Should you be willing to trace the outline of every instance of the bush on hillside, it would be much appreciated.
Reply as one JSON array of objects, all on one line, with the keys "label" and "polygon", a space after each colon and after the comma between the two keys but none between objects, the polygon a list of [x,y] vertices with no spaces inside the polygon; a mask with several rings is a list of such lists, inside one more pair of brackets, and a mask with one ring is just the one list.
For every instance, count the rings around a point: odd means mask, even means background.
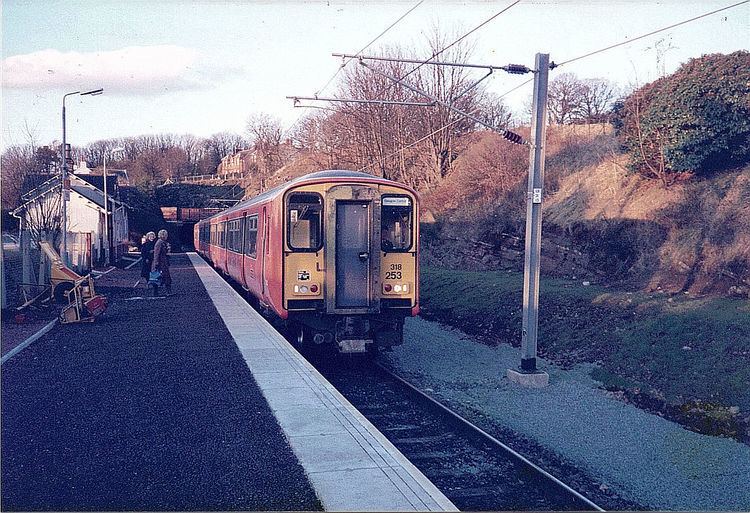
[{"label": "bush on hillside", "polygon": [[617,124],[622,142],[630,155],[632,169],[669,185],[681,172],[701,175],[742,165],[750,161],[750,52],[738,51],[729,55],[713,54],[690,60],[673,74],[641,87],[626,98],[619,111],[622,117]]}]

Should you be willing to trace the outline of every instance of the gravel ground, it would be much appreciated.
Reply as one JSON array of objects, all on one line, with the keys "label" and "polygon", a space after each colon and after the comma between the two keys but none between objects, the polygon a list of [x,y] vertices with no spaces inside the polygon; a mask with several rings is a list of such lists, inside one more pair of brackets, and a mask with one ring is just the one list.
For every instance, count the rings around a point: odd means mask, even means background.
[{"label": "gravel ground", "polygon": [[649,508],[664,510],[750,510],[750,447],[730,439],[703,435],[688,431],[676,424],[617,400],[588,376],[593,366],[579,365],[570,370],[562,370],[541,359],[540,366],[550,374],[550,386],[545,389],[525,389],[505,379],[506,369],[519,366],[520,352],[505,343],[493,348],[474,341],[460,332],[418,318],[407,320],[404,344],[384,356],[388,365],[436,397],[476,412],[501,429],[508,429],[557,454],[562,460],[575,466],[620,496]]},{"label": "gravel ground", "polygon": [[172,268],[175,296],[162,299],[127,299],[144,291],[131,288],[140,270],[134,269],[133,276],[121,270],[101,281],[100,291],[107,293],[111,300],[108,312],[94,323],[60,326],[2,365],[2,510],[320,510],[320,505],[242,357],[185,255],[174,255]]}]

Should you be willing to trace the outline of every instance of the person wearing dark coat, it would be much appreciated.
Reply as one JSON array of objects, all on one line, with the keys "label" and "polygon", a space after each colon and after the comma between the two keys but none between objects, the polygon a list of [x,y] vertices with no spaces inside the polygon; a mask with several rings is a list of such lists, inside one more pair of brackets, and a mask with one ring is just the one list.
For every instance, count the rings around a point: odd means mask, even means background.
[{"label": "person wearing dark coat", "polygon": [[148,232],[145,237],[146,239],[141,248],[141,256],[142,262],[141,277],[145,278],[147,282],[148,280],[152,265],[156,234],[153,232]]},{"label": "person wearing dark coat", "polygon": [[[171,276],[169,270],[170,263],[169,258],[170,245],[167,243],[168,233],[165,229],[159,231],[157,240],[154,247],[154,253],[151,271],[159,271],[161,274],[161,284],[165,286],[167,295],[171,295]],[[154,285],[154,295],[158,295],[158,285]]]}]

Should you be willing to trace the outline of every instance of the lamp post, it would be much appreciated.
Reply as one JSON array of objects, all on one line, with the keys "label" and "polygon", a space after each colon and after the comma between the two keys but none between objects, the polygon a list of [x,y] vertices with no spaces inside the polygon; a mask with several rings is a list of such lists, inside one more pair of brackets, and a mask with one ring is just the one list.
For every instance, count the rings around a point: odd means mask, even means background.
[{"label": "lamp post", "polygon": [[[109,214],[108,203],[107,180],[107,170],[106,166],[107,162],[107,156],[108,152],[105,152],[103,160],[104,196],[104,210],[105,218],[104,227],[105,249],[105,265],[110,265],[110,253],[111,245],[109,229]],[[111,150],[112,155],[113,153],[124,151],[123,147],[118,147]]]},{"label": "lamp post", "polygon": [[67,174],[68,169],[67,156],[66,133],[66,115],[65,100],[68,96],[77,95],[85,96],[86,95],[99,95],[103,93],[103,89],[99,89],[82,92],[79,91],[67,93],[63,95],[62,106],[62,170],[61,174],[62,196],[62,221],[61,225],[62,231],[62,256],[64,264],[69,265],[69,260],[67,240],[67,204],[69,193],[69,186]]}]

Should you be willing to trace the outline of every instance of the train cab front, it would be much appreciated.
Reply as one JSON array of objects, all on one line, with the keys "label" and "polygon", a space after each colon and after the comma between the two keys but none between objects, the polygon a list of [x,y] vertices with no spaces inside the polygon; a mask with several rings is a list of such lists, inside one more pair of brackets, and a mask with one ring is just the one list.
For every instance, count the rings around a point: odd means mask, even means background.
[{"label": "train cab front", "polygon": [[376,347],[386,349],[402,343],[404,318],[418,313],[418,247],[417,198],[413,192],[397,184],[375,183],[330,183],[305,185],[287,192],[285,199],[284,301],[289,320],[299,326],[299,340],[307,338],[317,343],[332,342],[340,352],[364,353]]}]

